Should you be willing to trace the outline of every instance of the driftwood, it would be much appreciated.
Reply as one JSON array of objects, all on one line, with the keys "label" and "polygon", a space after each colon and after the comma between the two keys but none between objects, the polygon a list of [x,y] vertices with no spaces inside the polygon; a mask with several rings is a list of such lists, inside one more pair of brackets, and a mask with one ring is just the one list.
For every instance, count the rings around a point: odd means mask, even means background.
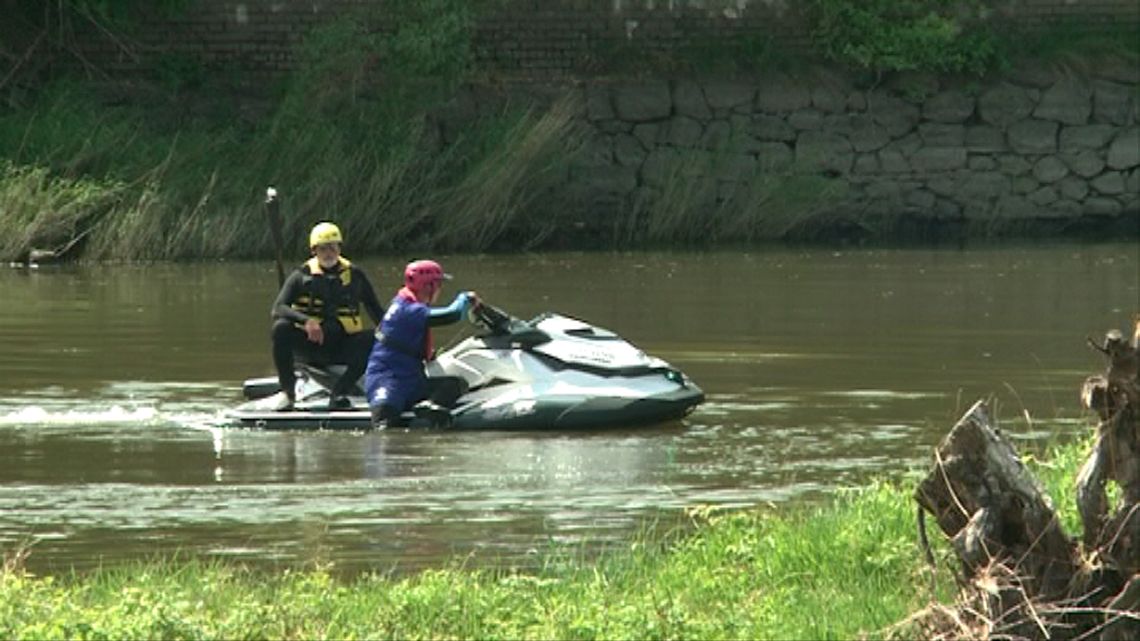
[{"label": "driftwood", "polygon": [[17,267],[34,266],[51,263],[58,263],[73,257],[70,252],[96,227],[92,225],[83,231],[56,248],[52,249],[30,248],[19,256],[12,264]]},{"label": "driftwood", "polygon": [[[943,638],[1140,639],[1140,367],[1140,319],[1138,315],[1131,343],[1118,331],[1109,332],[1101,343],[1088,340],[1109,361],[1106,373],[1086,379],[1081,392],[1082,403],[1099,417],[1094,450],[1078,475],[1076,494],[1084,534],[1078,541],[1062,532],[1051,502],[997,426],[986,404],[980,400],[962,417],[934,452],[934,465],[915,491],[924,543],[923,519],[928,512],[948,538],[960,564],[961,603],[957,613],[938,612],[938,616],[955,624],[926,632]],[[1111,480],[1120,488],[1115,506],[1109,506],[1107,485]]]}]

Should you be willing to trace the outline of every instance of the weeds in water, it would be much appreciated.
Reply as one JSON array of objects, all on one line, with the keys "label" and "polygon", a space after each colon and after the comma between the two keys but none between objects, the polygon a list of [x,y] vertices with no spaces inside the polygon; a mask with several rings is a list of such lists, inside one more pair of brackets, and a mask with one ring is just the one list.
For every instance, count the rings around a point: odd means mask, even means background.
[{"label": "weeds in water", "polygon": [[0,256],[9,260],[26,258],[32,250],[63,251],[74,241],[81,239],[104,217],[118,207],[124,191],[124,186],[79,179],[52,177],[46,168],[33,166],[17,166],[4,161],[0,167],[0,211],[7,212],[0,220]]},{"label": "weeds in water", "polygon": [[25,564],[36,541],[22,541],[14,545],[11,550],[4,551],[0,558],[0,576],[15,575],[23,575],[25,572]]}]

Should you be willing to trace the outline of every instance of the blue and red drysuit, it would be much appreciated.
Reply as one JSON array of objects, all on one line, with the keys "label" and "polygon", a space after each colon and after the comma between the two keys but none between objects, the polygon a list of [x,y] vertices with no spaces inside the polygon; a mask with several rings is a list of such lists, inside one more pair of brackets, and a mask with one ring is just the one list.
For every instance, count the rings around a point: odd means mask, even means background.
[{"label": "blue and red drysuit", "polygon": [[472,302],[472,297],[466,292],[459,292],[450,305],[443,308],[434,308],[417,300],[411,291],[406,287],[401,289],[393,299],[377,330],[365,373],[365,389],[376,426],[400,425],[399,415],[430,395],[429,385],[424,369],[425,362],[433,357],[431,327],[454,323],[463,318]]}]

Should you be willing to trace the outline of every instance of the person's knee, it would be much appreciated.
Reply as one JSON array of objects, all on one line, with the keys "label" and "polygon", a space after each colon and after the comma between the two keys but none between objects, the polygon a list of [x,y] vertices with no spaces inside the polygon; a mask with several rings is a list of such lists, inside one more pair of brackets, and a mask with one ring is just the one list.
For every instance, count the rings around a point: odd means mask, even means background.
[{"label": "person's knee", "polygon": [[293,332],[296,329],[290,320],[284,319],[276,319],[271,328],[271,340],[275,343],[291,341]]},{"label": "person's knee", "polygon": [[351,363],[367,363],[368,359],[370,355],[373,341],[371,335],[355,335],[349,339],[346,345],[346,360]]},{"label": "person's knee", "polygon": [[346,350],[348,353],[347,358],[351,360],[359,360],[362,362],[366,362],[370,354],[373,344],[373,335],[369,332],[361,332],[350,336],[346,340]]}]

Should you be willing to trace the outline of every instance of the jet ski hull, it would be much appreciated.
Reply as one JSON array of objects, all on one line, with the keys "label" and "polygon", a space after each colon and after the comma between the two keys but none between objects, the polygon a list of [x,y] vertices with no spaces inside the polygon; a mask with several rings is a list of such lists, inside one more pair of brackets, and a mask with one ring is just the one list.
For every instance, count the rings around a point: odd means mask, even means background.
[{"label": "jet ski hull", "polygon": [[[408,428],[438,428],[456,430],[530,431],[615,428],[630,427],[666,422],[682,418],[704,399],[704,393],[692,384],[674,391],[647,398],[547,397],[540,400],[527,399],[504,404],[462,403],[450,412],[450,419],[445,421],[414,411],[405,413],[404,418]],[[351,409],[329,410],[325,399],[308,403],[302,402],[292,411],[275,411],[265,399],[247,403],[225,413],[226,423],[239,427],[273,430],[341,430],[358,431],[371,429],[371,413],[363,399],[355,397]]]},{"label": "jet ski hull", "polygon": [[313,411],[298,410],[287,412],[248,409],[244,410],[239,408],[226,413],[226,423],[235,427],[253,428],[271,430],[336,430],[359,431],[371,429],[371,420],[369,410]]}]

